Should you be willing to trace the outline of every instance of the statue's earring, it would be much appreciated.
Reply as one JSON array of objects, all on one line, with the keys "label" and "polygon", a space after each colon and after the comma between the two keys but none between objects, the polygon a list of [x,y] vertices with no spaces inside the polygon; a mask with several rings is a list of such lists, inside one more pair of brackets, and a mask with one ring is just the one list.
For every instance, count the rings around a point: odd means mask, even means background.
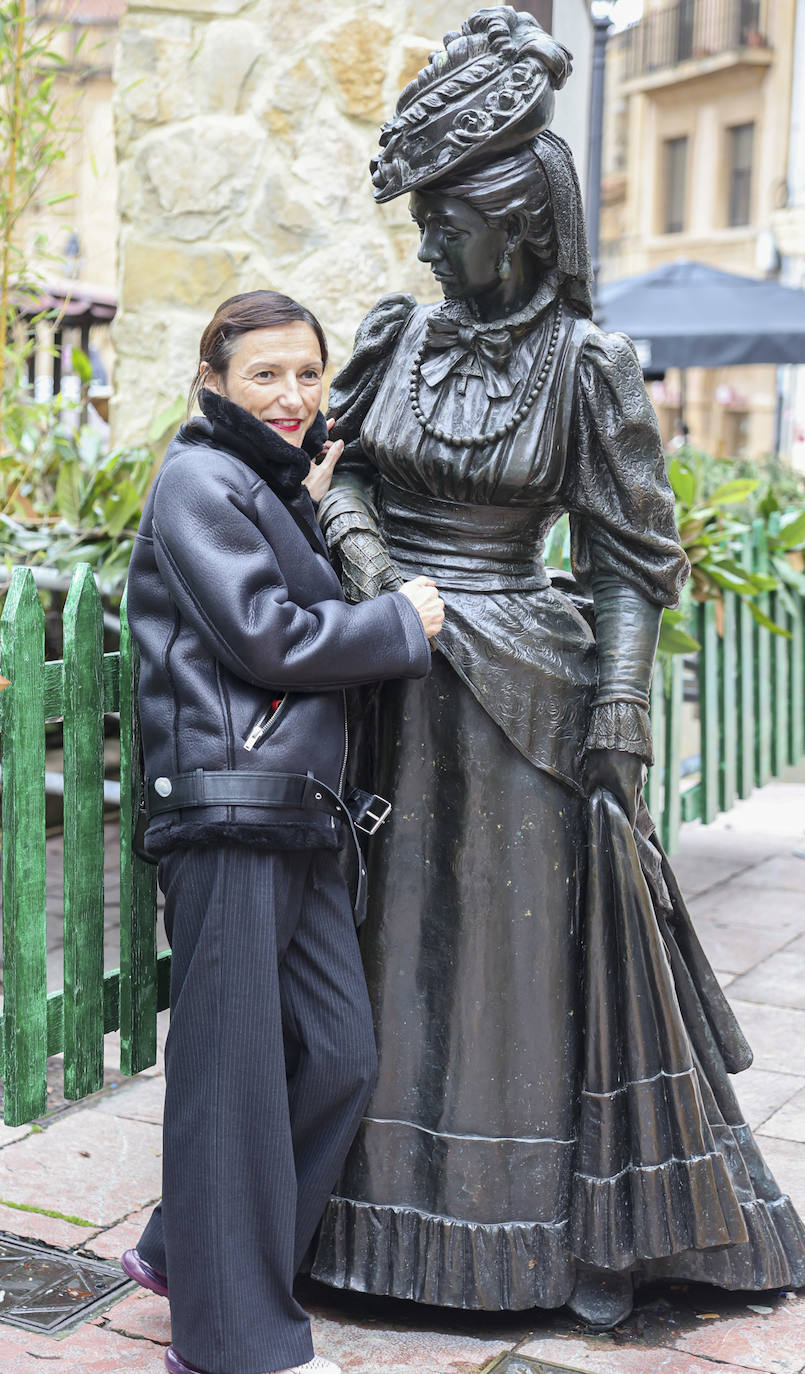
[{"label": "statue's earring", "polygon": [[507,244],[498,266],[498,273],[501,280],[506,282],[511,276],[511,264],[510,259],[512,251],[511,247]]}]

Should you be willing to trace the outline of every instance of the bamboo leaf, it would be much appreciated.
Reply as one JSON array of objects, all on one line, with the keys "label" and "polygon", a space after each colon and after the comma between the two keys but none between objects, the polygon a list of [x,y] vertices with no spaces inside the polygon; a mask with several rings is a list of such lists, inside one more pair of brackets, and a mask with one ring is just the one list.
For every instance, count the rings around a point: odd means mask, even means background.
[{"label": "bamboo leaf", "polygon": [[775,535],[775,542],[777,546],[787,550],[793,549],[805,542],[805,509],[789,516],[782,516],[780,529]]},{"label": "bamboo leaf", "polygon": [[755,602],[747,599],[746,604],[753,618],[760,625],[777,635],[790,639],[791,635],[789,631],[780,626],[775,622],[759,608]]},{"label": "bamboo leaf", "polygon": [[740,503],[746,500],[759,486],[759,481],[750,479],[736,479],[718,486],[707,499],[711,505]]}]

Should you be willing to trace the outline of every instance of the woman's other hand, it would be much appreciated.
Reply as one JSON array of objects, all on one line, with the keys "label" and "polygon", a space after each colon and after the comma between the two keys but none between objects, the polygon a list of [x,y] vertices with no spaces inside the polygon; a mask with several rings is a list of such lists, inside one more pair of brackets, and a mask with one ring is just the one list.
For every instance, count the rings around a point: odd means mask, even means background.
[{"label": "woman's other hand", "polygon": [[429,640],[438,634],[442,627],[444,619],[444,603],[439,594],[434,581],[427,576],[420,576],[400,586],[399,590],[410,600],[419,614]]},{"label": "woman's other hand", "polygon": [[583,780],[586,793],[590,795],[598,786],[608,789],[615,797],[623,809],[632,827],[635,823],[639,801],[644,782],[644,763],[640,755],[616,749],[592,750],[586,755]]},{"label": "woman's other hand", "polygon": [[328,441],[324,444],[319,461],[313,460],[307,477],[303,480],[303,484],[307,489],[314,503],[319,503],[328,491],[330,487],[335,466],[344,449],[343,441],[338,440],[333,442]]}]

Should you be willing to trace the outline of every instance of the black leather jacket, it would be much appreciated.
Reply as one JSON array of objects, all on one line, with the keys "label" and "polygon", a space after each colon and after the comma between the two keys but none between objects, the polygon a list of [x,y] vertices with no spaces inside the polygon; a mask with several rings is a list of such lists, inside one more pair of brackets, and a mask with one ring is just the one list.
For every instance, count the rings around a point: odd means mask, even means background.
[{"label": "black leather jacket", "polygon": [[[311,773],[337,792],[344,790],[347,743],[344,689],[386,678],[424,676],[430,669],[430,648],[418,614],[407,598],[394,592],[357,606],[347,605],[313,518],[313,507],[304,489],[290,504],[269,487],[276,447],[291,448],[271,432],[265,451],[265,427],[229,404],[239,422],[231,433],[204,420],[183,428],[170,447],[147,500],[130,567],[127,600],[129,623],[140,653],[140,710],[146,777],[151,780],[200,769]],[[338,831],[330,816],[294,810],[268,812],[240,804],[164,813],[150,822],[145,843],[155,857],[181,844],[233,840],[270,848],[335,847]],[[251,752],[244,747],[256,719],[278,700],[262,745]]]}]

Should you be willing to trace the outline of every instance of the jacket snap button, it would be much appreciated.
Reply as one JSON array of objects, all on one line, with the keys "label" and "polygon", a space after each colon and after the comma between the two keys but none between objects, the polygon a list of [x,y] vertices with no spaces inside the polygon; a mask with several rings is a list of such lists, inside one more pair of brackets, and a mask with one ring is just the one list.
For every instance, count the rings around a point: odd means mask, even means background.
[{"label": "jacket snap button", "polygon": [[172,785],[169,779],[165,777],[160,777],[155,780],[154,789],[159,796],[166,797],[170,796],[172,792]]},{"label": "jacket snap button", "polygon": [[319,792],[315,792],[314,796],[316,800],[321,800],[323,795]]}]

